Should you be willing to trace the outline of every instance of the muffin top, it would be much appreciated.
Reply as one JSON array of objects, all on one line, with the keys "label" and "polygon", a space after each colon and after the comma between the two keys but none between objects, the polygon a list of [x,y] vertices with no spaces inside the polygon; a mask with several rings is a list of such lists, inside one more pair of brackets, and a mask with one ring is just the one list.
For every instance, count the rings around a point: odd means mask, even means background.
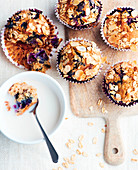
[{"label": "muffin top", "polygon": [[118,8],[114,10],[109,14],[107,15],[106,16],[103,27],[103,32],[106,39],[111,45],[119,49],[132,49],[130,50],[135,51],[137,50],[138,40],[138,11],[134,10],[136,9],[128,8]]},{"label": "muffin top", "polygon": [[89,42],[85,40],[71,40],[62,48],[58,55],[58,64],[59,70],[62,76],[68,80],[75,82],[84,82],[92,79],[98,73],[102,63],[102,59],[100,51],[94,42]]},{"label": "muffin top", "polygon": [[102,5],[100,1],[98,0],[58,0],[57,11],[59,15],[59,17],[62,21],[68,25],[69,25],[75,28],[87,28],[88,24],[90,26],[96,25],[93,23],[97,22],[100,16]]},{"label": "muffin top", "polygon": [[109,69],[105,76],[105,86],[107,90],[109,96],[114,101],[118,103],[128,105],[134,102],[138,102],[138,66],[136,62],[137,61],[132,62],[128,61],[130,62],[121,62],[116,64]]}]

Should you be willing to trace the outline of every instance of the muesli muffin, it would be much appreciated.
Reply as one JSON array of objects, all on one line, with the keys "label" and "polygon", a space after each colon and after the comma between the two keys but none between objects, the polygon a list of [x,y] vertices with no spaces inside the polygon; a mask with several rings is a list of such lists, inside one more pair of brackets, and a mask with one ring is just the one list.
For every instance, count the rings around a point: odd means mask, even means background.
[{"label": "muesli muffin", "polygon": [[101,32],[103,38],[106,43],[115,49],[124,50],[132,49],[130,50],[135,51],[137,50],[138,40],[138,11],[132,8],[128,7],[121,7],[111,11],[110,13],[106,15],[105,19],[103,20]]},{"label": "muesli muffin", "polygon": [[30,9],[26,10],[22,10],[18,12],[17,12],[10,18],[8,20],[4,30],[4,35],[2,35],[2,40],[3,48],[8,58],[14,63],[18,66],[22,66],[30,70],[33,70],[29,63],[27,61],[28,56],[32,53],[36,53],[37,49],[39,49],[39,51],[43,51],[43,55],[40,57],[47,56],[48,65],[44,65],[45,69],[40,70],[40,69],[37,71],[46,72],[44,71],[51,67],[50,66],[49,58],[50,54],[53,49],[53,48],[57,48],[61,41],[62,40],[57,37],[56,29],[55,31],[55,26],[47,17],[42,14],[42,11],[35,9]]},{"label": "muesli muffin", "polygon": [[59,20],[65,25],[73,29],[81,29],[90,28],[98,25],[98,22],[101,14],[102,8],[102,4],[100,0],[58,0],[57,8],[56,11],[56,15]]},{"label": "muesli muffin", "polygon": [[127,61],[129,62],[121,62],[116,64],[109,69],[105,75],[104,82],[104,86],[103,88],[105,92],[113,102],[119,105],[124,106],[130,106],[138,102],[138,66],[136,62],[137,61],[130,62],[132,61]]},{"label": "muesli muffin", "polygon": [[21,115],[33,105],[36,103],[37,103],[37,89],[36,89],[32,86],[29,85],[25,82],[21,82],[23,83],[16,83],[11,86],[8,92],[11,95],[15,97],[16,106],[15,104],[14,106],[15,110],[17,114],[16,114],[17,116]]},{"label": "muesli muffin", "polygon": [[57,67],[62,77],[71,82],[82,83],[92,80],[98,73],[102,64],[102,60],[101,53],[97,46],[94,42],[80,39],[73,39],[68,42],[65,45],[59,52],[58,54]]}]

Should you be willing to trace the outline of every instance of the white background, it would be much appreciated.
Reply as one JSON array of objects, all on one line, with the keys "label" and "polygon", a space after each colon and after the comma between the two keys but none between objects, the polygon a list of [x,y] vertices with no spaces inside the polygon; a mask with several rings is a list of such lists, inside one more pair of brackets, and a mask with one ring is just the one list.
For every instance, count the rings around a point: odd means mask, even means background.
[{"label": "white background", "polygon": [[[138,162],[131,162],[131,158],[138,158],[138,156],[133,155],[132,151],[134,148],[138,148],[138,116],[127,117],[123,117],[120,122],[121,131],[125,147],[126,155],[125,161],[122,165],[118,166],[111,166],[104,162],[103,156],[99,157],[99,158],[94,155],[97,153],[103,153],[104,139],[104,135],[101,131],[105,124],[104,120],[99,118],[84,119],[75,117],[72,113],[70,109],[69,100],[68,83],[63,80],[58,74],[55,67],[56,63],[56,54],[52,59],[52,70],[46,72],[57,80],[60,83],[64,90],[66,95],[67,101],[67,108],[65,117],[69,119],[64,121],[60,129],[52,136],[50,138],[55,147],[59,153],[60,159],[58,164],[52,164],[45,142],[39,144],[31,145],[24,145],[13,142],[8,139],[2,134],[0,132],[0,170],[51,170],[54,168],[58,168],[62,163],[64,157],[68,157],[75,153],[74,151],[77,147],[77,140],[80,135],[84,135],[83,143],[84,147],[82,150],[88,152],[88,157],[77,156],[76,160],[74,165],[70,165],[68,169],[73,170],[75,167],[78,170],[100,170],[101,168],[99,165],[100,162],[104,163],[104,170],[138,170]],[[54,15],[54,11],[56,0],[0,0],[0,28],[2,28],[6,23],[7,18],[20,9],[24,9],[34,7],[43,10],[45,14],[53,20],[58,27],[60,33],[59,35],[65,40],[64,26],[61,25],[57,20]],[[6,58],[1,48],[0,49],[0,85],[9,78],[17,73],[24,71],[12,65]],[[76,143],[74,145],[73,149],[69,150],[65,145],[68,139],[74,139]],[[97,137],[98,141],[96,145],[92,144],[92,137]],[[89,122],[93,122],[94,124],[91,128],[86,124]],[[118,1],[126,6],[131,4],[130,0],[128,4],[124,4],[123,0]],[[113,1],[113,5],[115,1],[117,5],[117,0]],[[136,1],[137,0],[131,0]]]}]

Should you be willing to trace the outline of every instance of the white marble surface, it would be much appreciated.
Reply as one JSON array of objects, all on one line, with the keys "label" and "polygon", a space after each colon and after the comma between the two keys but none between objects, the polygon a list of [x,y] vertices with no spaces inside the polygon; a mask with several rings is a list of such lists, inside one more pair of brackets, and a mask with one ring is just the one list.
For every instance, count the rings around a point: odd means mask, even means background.
[{"label": "white marble surface", "polygon": [[[52,59],[52,70],[46,72],[57,80],[60,83],[64,90],[66,95],[68,107],[67,105],[66,116],[69,119],[64,121],[60,129],[52,136],[50,138],[53,143],[59,154],[60,159],[58,164],[52,164],[45,142],[39,144],[31,145],[24,145],[16,143],[8,139],[2,134],[0,132],[0,170],[52,170],[53,168],[57,168],[61,166],[64,157],[68,157],[75,152],[74,151],[77,147],[77,140],[79,135],[84,135],[84,139],[83,143],[84,147],[82,150],[88,152],[88,157],[77,156],[76,160],[74,165],[70,165],[68,169],[71,170],[75,168],[78,170],[100,170],[101,168],[99,165],[100,162],[104,163],[104,170],[138,170],[138,162],[131,162],[131,158],[137,158],[138,160],[138,155],[136,156],[132,154],[132,149],[137,148],[138,150],[138,116],[127,117],[123,117],[120,122],[121,130],[125,147],[126,153],[126,157],[125,161],[122,165],[118,166],[112,166],[104,162],[103,155],[99,158],[94,155],[97,153],[103,153],[104,135],[101,131],[105,124],[104,120],[99,118],[85,119],[79,119],[73,115],[70,109],[69,100],[68,83],[63,80],[58,74],[55,67],[56,61],[56,54]],[[15,12],[20,9],[24,9],[31,8],[35,7],[44,11],[44,14],[47,14],[54,22],[58,27],[60,33],[59,35],[64,39],[65,34],[64,31],[64,27],[57,20],[54,15],[54,9],[56,1],[57,0],[0,0],[0,28],[2,28],[6,22],[7,18]],[[25,70],[18,69],[14,66],[6,59],[4,53],[0,47],[0,85],[9,78],[14,75]],[[74,145],[73,149],[69,150],[65,145],[68,139],[74,139],[76,143]],[[96,145],[92,144],[92,138],[97,137],[98,141]],[[86,124],[89,122],[93,122],[94,124],[91,128]]]}]

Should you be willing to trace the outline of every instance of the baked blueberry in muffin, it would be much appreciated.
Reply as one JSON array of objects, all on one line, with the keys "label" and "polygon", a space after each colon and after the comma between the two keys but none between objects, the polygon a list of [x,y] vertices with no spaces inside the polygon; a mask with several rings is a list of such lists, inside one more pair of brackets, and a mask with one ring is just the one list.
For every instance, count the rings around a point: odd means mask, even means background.
[{"label": "baked blueberry in muffin", "polygon": [[14,96],[16,104],[15,103],[14,107],[17,113],[16,115],[18,116],[21,115],[33,105],[36,103],[37,103],[37,90],[33,87],[29,85],[25,82],[21,82],[23,83],[16,83],[11,86],[8,92],[9,92],[10,95]]}]

